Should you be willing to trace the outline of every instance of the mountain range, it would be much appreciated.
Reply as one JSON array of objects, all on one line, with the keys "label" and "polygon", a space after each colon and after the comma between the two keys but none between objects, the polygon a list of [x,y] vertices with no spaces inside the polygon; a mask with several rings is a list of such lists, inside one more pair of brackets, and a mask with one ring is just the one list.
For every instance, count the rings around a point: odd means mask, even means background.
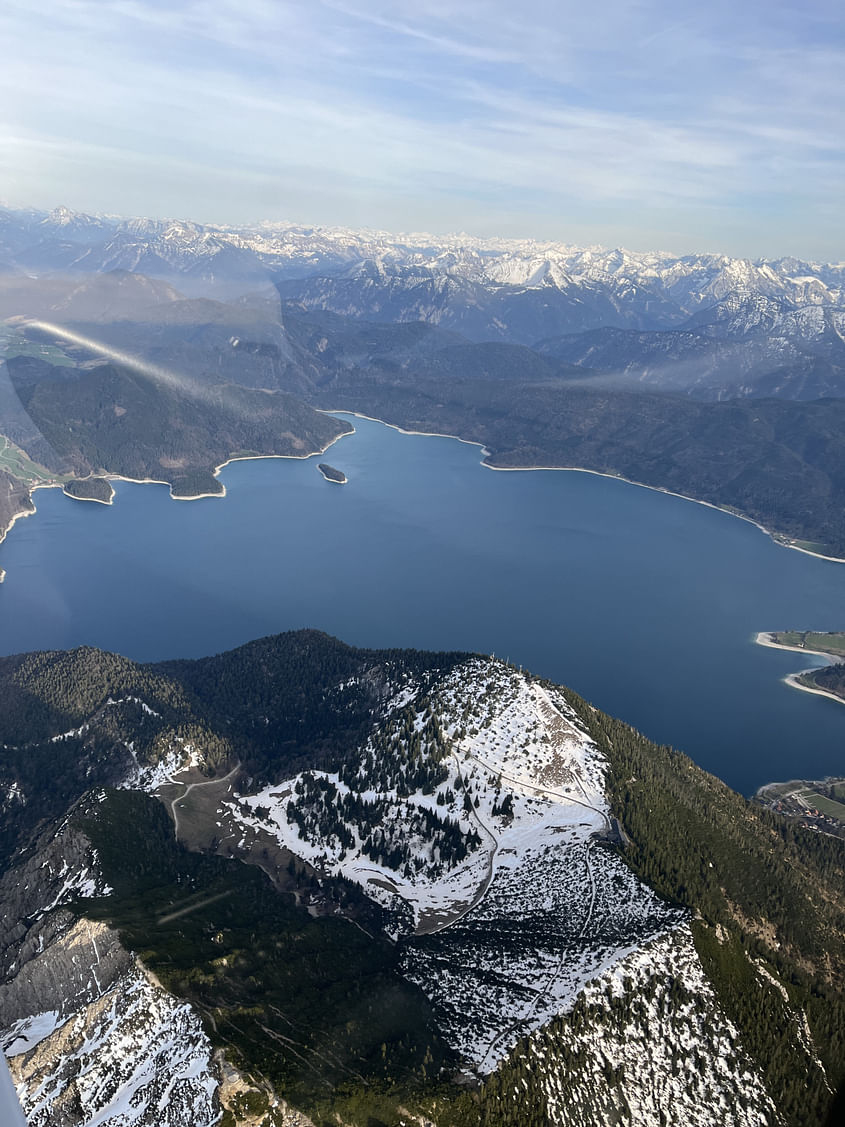
[{"label": "mountain range", "polygon": [[499,341],[528,346],[600,372],[606,380],[638,383],[708,399],[775,394],[800,400],[844,393],[845,264],[804,262],[793,258],[753,261],[712,254],[678,256],[657,252],[641,253],[520,240],[477,239],[466,236],[404,235],[267,223],[243,229],[174,221],[87,216],[60,207],[51,212],[0,212],[0,260],[4,273],[20,279],[65,274],[82,277],[120,270],[166,280],[190,296],[234,297],[264,285],[276,286],[282,299],[303,308],[327,310],[360,320],[428,323],[460,333],[468,342]]}]

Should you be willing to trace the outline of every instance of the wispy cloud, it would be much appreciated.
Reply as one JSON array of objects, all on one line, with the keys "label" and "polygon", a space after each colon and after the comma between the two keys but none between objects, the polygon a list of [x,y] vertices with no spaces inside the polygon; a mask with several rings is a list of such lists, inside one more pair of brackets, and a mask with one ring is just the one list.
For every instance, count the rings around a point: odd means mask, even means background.
[{"label": "wispy cloud", "polygon": [[0,11],[0,34],[6,47],[0,87],[8,130],[18,139],[5,153],[19,202],[67,202],[74,206],[240,220],[264,216],[376,225],[461,227],[491,234],[497,226],[560,237],[619,230],[632,246],[664,229],[676,246],[701,238],[728,250],[817,254],[830,243],[829,257],[845,255],[845,235],[836,247],[824,225],[845,185],[845,45],[836,8],[825,0],[813,0],[801,11],[781,2],[682,6],[663,0],[605,0],[599,14],[575,0],[526,0],[517,7],[502,0],[468,0],[459,6],[435,0],[190,0],[175,4],[151,0],[50,0],[37,6],[7,0]]}]

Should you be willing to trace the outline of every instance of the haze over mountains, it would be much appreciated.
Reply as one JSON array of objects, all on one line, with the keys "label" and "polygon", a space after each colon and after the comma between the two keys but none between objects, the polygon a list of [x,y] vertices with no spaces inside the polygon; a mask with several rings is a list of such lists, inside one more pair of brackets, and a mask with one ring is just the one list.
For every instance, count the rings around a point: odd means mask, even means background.
[{"label": "haze over mountains", "polygon": [[[327,310],[359,320],[426,323],[458,333],[469,342],[501,341],[522,345],[622,382],[681,392],[705,399],[769,395],[806,399],[845,393],[845,264],[806,263],[791,257],[753,262],[714,254],[679,256],[515,240],[480,240],[464,236],[397,235],[271,223],[238,229],[174,221],[86,216],[60,207],[50,213],[6,211],[0,215],[0,262],[7,274],[88,275],[120,270],[167,280],[185,294],[232,297],[269,282],[277,284],[281,298],[307,310]],[[85,316],[84,307],[71,305],[74,315]],[[159,288],[151,294],[152,303],[164,295]]]}]

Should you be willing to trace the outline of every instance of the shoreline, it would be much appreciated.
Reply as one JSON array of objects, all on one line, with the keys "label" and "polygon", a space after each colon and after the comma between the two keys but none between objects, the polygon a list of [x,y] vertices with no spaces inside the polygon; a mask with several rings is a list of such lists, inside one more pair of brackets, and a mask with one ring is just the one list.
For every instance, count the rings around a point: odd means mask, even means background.
[{"label": "shoreline", "polygon": [[29,490],[29,498],[32,505],[31,509],[23,510],[12,515],[8,523],[4,528],[0,529],[0,546],[4,542],[9,532],[17,521],[36,514],[37,510],[33,496],[34,492],[38,489],[57,488],[61,488],[64,492],[64,483],[53,482],[51,483],[39,483],[33,486]]},{"label": "shoreline", "polygon": [[487,469],[499,472],[529,472],[540,471],[585,473],[621,482],[701,505],[752,524],[771,539],[775,544],[825,561],[845,564],[845,557],[835,557],[812,551],[782,538],[780,534],[766,527],[751,517],[722,506],[662,487],[650,485],[627,478],[620,474],[604,472],[577,466],[557,466],[541,465],[519,466],[496,466],[487,460],[492,453],[480,442],[438,432],[410,430],[384,420],[358,412],[340,409],[323,411],[328,414],[343,414],[379,423],[406,435],[412,436],[448,438],[465,444],[478,447],[482,453],[480,464]]},{"label": "shoreline", "polygon": [[[37,489],[61,488],[64,493],[64,483],[56,482],[49,483],[38,483],[30,488],[28,494],[32,508],[15,513],[4,528],[0,528],[0,547],[16,522],[21,519],[35,515],[37,510],[33,495]],[[0,568],[0,583],[4,582],[6,577],[5,569]]]},{"label": "shoreline", "polygon": [[[339,414],[348,415],[358,418],[378,423],[407,436],[434,437],[450,439],[466,445],[475,446],[480,448],[484,457],[489,457],[490,451],[481,443],[474,440],[465,439],[455,435],[436,432],[409,430],[398,425],[390,423],[385,420],[359,412],[346,409],[332,409],[316,408],[319,412],[334,416]],[[498,468],[490,466],[482,459],[481,464],[489,468]],[[527,469],[535,467],[523,467]],[[356,433],[353,426],[353,433]]]},{"label": "shoreline", "polygon": [[[250,454],[230,456],[224,461],[212,469],[212,476],[217,479],[222,469],[235,462],[260,460],[304,460],[322,455],[333,445],[341,439],[354,434],[355,430],[354,425],[351,431],[345,431],[331,439],[324,447],[304,454]],[[221,482],[222,488],[221,492],[182,496],[174,496],[171,489],[170,495],[173,500],[180,501],[189,501],[207,498],[222,498],[226,496],[226,485]],[[131,480],[124,478],[115,478],[115,480]],[[320,413],[331,414],[331,412],[320,411]],[[166,481],[159,484],[171,484]]]},{"label": "shoreline", "polygon": [[[256,454],[232,456],[213,468],[212,476],[217,479],[221,470],[231,463],[241,461],[272,459],[287,459],[306,460],[315,456],[324,454],[332,445],[341,439],[355,433],[354,425],[351,431],[345,431],[331,439],[324,447],[305,454]],[[76,501],[90,501],[106,505],[113,505],[115,493],[108,501],[101,501],[96,498],[79,498],[65,492],[65,482],[39,482],[29,488],[29,496],[33,508],[13,514],[6,527],[0,527],[0,546],[4,541],[17,520],[36,514],[37,510],[33,496],[36,490],[41,489],[59,488],[70,499]],[[167,486],[170,498],[175,501],[191,501],[203,499],[226,498],[226,485],[221,482],[222,489],[218,492],[187,495],[174,495],[172,491],[172,483],[163,479],[147,478],[139,479],[120,474],[107,473],[102,475],[108,482],[121,481],[133,484],[157,484]],[[5,577],[5,571],[0,567],[0,584]],[[83,478],[72,478],[69,480],[86,480]],[[331,412],[321,411],[320,413],[331,414]]]},{"label": "shoreline", "polygon": [[756,644],[768,648],[772,648],[820,657],[826,660],[827,664],[838,664],[836,655],[831,654],[825,651],[808,649],[804,647],[795,646],[783,643],[776,642],[772,640],[773,631],[763,631],[756,634],[753,639]]},{"label": "shoreline", "polygon": [[[172,491],[172,483],[165,480],[149,478],[138,479],[116,474],[105,474],[104,477],[109,481],[120,481],[132,484],[158,484],[168,487],[170,499],[177,501],[187,501],[207,498],[221,497],[225,496],[225,484],[221,492],[182,496],[174,495]],[[109,503],[113,503],[113,499]]]},{"label": "shoreline", "polygon": [[821,779],[792,779],[767,783],[760,786],[755,793],[755,796],[760,795],[773,788],[790,787],[808,787],[826,784],[845,782],[845,777],[838,775],[828,775]]},{"label": "shoreline", "polygon": [[[754,639],[755,644],[765,647],[815,656],[823,659],[825,663],[829,665],[838,664],[834,655],[822,651],[818,651],[776,642],[772,640],[772,631],[758,632]],[[825,697],[841,704],[845,705],[845,698],[826,690],[812,687],[801,682],[799,678],[817,669],[824,668],[823,664],[801,672],[791,673],[781,678],[782,682],[795,689],[814,695]]]},{"label": "shoreline", "polygon": [[[786,684],[801,691],[814,695],[825,697],[845,706],[845,698],[831,692],[818,688],[814,688],[802,683],[797,679],[803,674],[790,674],[782,679]],[[805,672],[812,672],[811,669]]]},{"label": "shoreline", "polygon": [[[831,556],[802,547],[763,525],[751,517],[728,508],[663,487],[651,485],[627,478],[620,474],[595,470],[580,466],[531,465],[527,466],[500,466],[490,463],[491,452],[482,442],[440,432],[412,430],[357,411],[341,409],[315,408],[319,413],[333,416],[346,415],[378,423],[407,436],[444,438],[478,448],[481,453],[480,465],[495,472],[553,472],[584,473],[617,481],[700,505],[750,523],[771,539],[775,544],[824,561],[845,564],[845,557]],[[231,456],[213,468],[212,476],[217,479],[222,469],[234,462],[269,459],[304,460],[322,454],[343,438],[357,433],[353,424],[352,429],[336,436],[323,447],[305,454],[252,454]],[[159,484],[168,486],[171,499],[177,501],[188,501],[226,497],[226,488],[224,482],[220,492],[179,496],[173,494],[171,482],[152,478],[136,479],[117,474],[104,474],[107,481],[124,481],[134,484]],[[14,515],[8,525],[0,531],[1,545],[17,519],[37,512],[33,500],[33,509]],[[30,499],[36,489],[61,487],[64,493],[64,483],[35,484],[30,490]],[[98,500],[94,498],[78,498],[65,494],[75,500]],[[112,505],[114,497],[100,504]],[[774,643],[759,641],[761,645],[775,645]]]},{"label": "shoreline", "polygon": [[[113,488],[111,497],[105,501],[98,498],[90,497],[79,497],[67,492],[63,485],[62,490],[63,494],[73,500],[84,502],[98,503],[108,506],[113,505],[114,497],[115,494]],[[85,480],[83,479],[73,479],[76,480]]]},{"label": "shoreline", "polygon": [[[294,460],[306,460],[315,456],[324,454],[329,448],[342,439],[356,433],[353,425],[351,430],[343,432],[332,439],[323,447],[305,454],[248,454],[231,456],[214,468],[212,476],[217,477],[220,471],[226,466],[235,462],[243,461],[271,459]],[[334,415],[340,413],[327,411],[315,408],[318,413]]]}]

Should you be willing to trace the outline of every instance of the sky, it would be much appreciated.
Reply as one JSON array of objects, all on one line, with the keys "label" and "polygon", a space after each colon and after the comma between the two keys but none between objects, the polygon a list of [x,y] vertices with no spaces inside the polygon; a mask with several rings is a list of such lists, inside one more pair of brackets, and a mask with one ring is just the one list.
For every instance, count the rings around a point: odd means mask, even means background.
[{"label": "sky", "polygon": [[675,251],[714,251],[752,257],[793,255],[824,261],[845,260],[845,25],[839,0],[679,2],[622,0],[326,0],[5,0],[0,7],[0,196],[7,204],[245,224],[267,219],[401,231],[450,231]]}]

